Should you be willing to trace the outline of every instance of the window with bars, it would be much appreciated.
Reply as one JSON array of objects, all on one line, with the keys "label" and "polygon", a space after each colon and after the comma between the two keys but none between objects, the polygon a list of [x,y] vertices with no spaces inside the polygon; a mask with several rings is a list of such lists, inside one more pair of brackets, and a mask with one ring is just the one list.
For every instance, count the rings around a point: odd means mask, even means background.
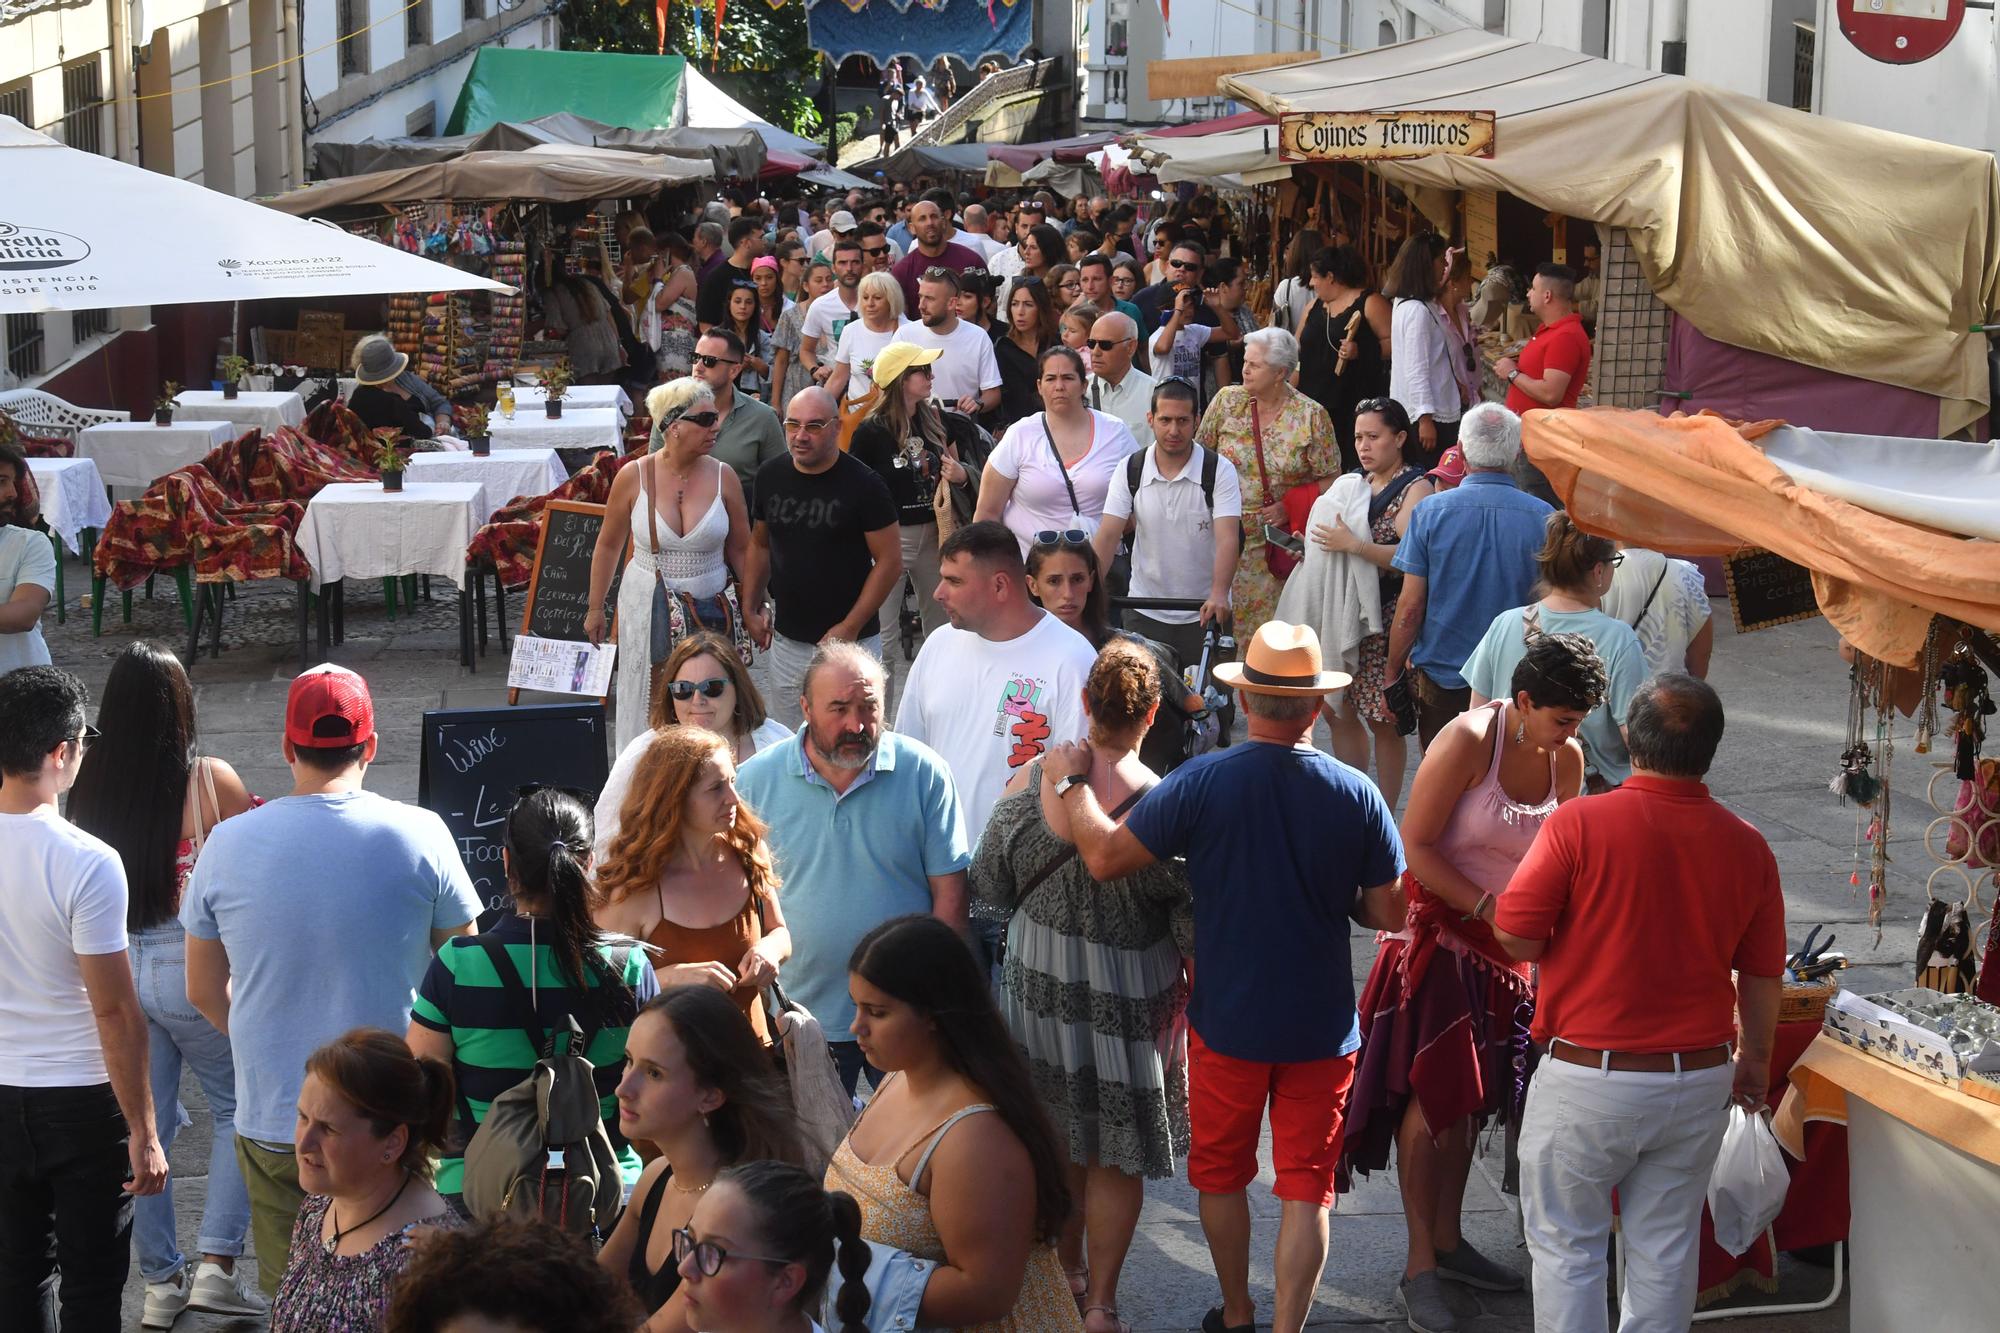
[{"label": "window with bars", "polygon": [[487,0],[463,0],[463,19],[469,22],[482,20],[487,17]]},{"label": "window with bars", "polygon": [[336,19],[341,39],[339,43],[339,69],[342,76],[367,73],[369,69],[368,33],[366,29],[369,22],[367,0],[339,0],[336,11]]},{"label": "window with bars", "polygon": [[63,112],[62,139],[71,148],[93,153],[104,153],[104,113],[100,62],[95,55],[63,68]]},{"label": "window with bars", "polygon": [[41,374],[44,362],[44,330],[40,314],[9,313],[5,317],[6,366],[15,377],[24,379]]},{"label": "window with bars", "polygon": [[13,85],[0,90],[0,115],[10,116],[31,128],[35,125],[32,115],[32,90],[28,81],[23,80]]},{"label": "window with bars", "polygon": [[1816,29],[1814,25],[1801,22],[1794,25],[1794,53],[1791,98],[1790,105],[1795,109],[1812,112],[1812,96],[1816,50]]},{"label": "window with bars", "polygon": [[413,48],[431,43],[431,26],[430,0],[414,0],[406,14],[406,45]]},{"label": "window with bars", "polygon": [[108,332],[110,328],[110,311],[103,309],[76,311],[71,315],[72,323],[72,338],[74,343],[81,344],[93,337]]}]

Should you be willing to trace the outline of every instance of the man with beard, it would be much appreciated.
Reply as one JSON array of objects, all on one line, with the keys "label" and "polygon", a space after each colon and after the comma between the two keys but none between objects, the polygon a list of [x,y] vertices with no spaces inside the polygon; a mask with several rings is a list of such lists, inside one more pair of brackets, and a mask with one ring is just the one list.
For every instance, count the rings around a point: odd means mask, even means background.
[{"label": "man with beard", "polygon": [[837,286],[813,301],[802,320],[799,359],[816,381],[824,384],[835,364],[830,356],[822,357],[836,345],[842,330],[848,322],[858,317],[858,286],[864,272],[863,247],[858,237],[844,235],[833,244],[833,266]]},{"label": "man with beard", "polygon": [[[804,675],[800,703],[805,721],[794,739],[746,759],[737,772],[737,794],[770,825],[767,837],[781,882],[779,897],[795,948],[782,970],[785,990],[819,1019],[847,1091],[852,1094],[866,1062],[849,1031],[855,1012],[847,991],[849,958],[862,937],[886,919],[926,911],[963,931],[970,841],[950,769],[935,751],[911,738],[882,730],[885,672],[878,659],[854,643],[835,640],[817,648]],[[879,1088],[882,1075],[870,1067],[870,1084]]]},{"label": "man with beard", "polygon": [[22,667],[50,664],[51,659],[38,623],[56,587],[56,557],[48,536],[26,525],[33,522],[32,504],[33,486],[24,455],[10,445],[0,445],[0,674]]},{"label": "man with beard", "polygon": [[905,328],[898,335],[899,340],[942,353],[931,366],[933,377],[932,395],[940,405],[971,417],[999,406],[1002,380],[991,338],[984,330],[959,318],[957,298],[962,286],[957,273],[943,267],[925,273],[919,282],[916,309],[922,324]]},{"label": "man with beard", "polygon": [[891,267],[890,272],[904,291],[907,308],[915,309],[919,299],[918,281],[927,271],[942,269],[955,273],[984,264],[982,254],[946,239],[950,226],[949,215],[935,202],[927,198],[915,204],[910,213],[910,228],[916,244],[905,256]]}]

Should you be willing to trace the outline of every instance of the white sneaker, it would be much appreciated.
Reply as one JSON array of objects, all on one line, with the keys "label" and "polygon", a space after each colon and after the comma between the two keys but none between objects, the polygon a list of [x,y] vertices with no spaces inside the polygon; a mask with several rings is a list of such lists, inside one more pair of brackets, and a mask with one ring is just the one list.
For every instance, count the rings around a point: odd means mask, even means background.
[{"label": "white sneaker", "polygon": [[268,1304],[260,1291],[250,1284],[240,1264],[231,1272],[226,1272],[218,1265],[204,1261],[198,1266],[191,1288],[191,1300],[183,1300],[194,1309],[209,1313],[243,1315],[260,1315],[268,1312]]},{"label": "white sneaker", "polygon": [[189,1306],[192,1290],[185,1263],[168,1281],[146,1282],[141,1326],[150,1329],[166,1329],[171,1327],[182,1312]]}]

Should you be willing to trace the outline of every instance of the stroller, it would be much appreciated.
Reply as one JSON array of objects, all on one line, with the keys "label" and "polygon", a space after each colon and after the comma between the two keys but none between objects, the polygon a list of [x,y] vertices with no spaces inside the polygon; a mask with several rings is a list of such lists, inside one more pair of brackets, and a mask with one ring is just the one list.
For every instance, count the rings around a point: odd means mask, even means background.
[{"label": "stroller", "polygon": [[[1141,760],[1161,776],[1198,755],[1231,744],[1235,709],[1233,692],[1217,684],[1212,667],[1235,656],[1236,644],[1227,629],[1213,622],[1205,628],[1201,656],[1196,663],[1181,663],[1173,649],[1150,639],[1146,641],[1162,659],[1175,663],[1186,691],[1164,690],[1156,723],[1141,746]],[[1111,600],[1115,610],[1199,611],[1201,600],[1118,597]],[[1184,702],[1185,693],[1200,696],[1204,706],[1198,711],[1189,711]]]}]

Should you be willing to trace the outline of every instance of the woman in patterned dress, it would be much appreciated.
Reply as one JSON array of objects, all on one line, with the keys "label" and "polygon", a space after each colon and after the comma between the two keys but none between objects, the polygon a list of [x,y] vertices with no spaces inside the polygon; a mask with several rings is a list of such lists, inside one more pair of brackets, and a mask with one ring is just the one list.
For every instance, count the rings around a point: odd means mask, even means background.
[{"label": "woman in patterned dress", "polygon": [[1403,576],[1390,565],[1397,545],[1407,530],[1413,506],[1435,488],[1419,470],[1403,461],[1412,426],[1403,407],[1391,398],[1372,398],[1358,403],[1353,428],[1354,447],[1371,491],[1368,535],[1351,531],[1337,515],[1313,528],[1309,538],[1326,551],[1355,555],[1378,568],[1382,631],[1362,637],[1353,684],[1324,709],[1336,757],[1366,773],[1372,732],[1377,785],[1393,809],[1400,795],[1408,745],[1396,729],[1394,715],[1383,697],[1389,626],[1393,621]]},{"label": "woman in patterned dress", "polygon": [[[1025,788],[997,803],[969,875],[970,888],[983,902],[1011,913],[1000,1005],[1015,1039],[1024,1048],[1036,1088],[1067,1148],[1069,1191],[1082,1202],[1063,1227],[1057,1247],[1073,1291],[1081,1281],[1087,1333],[1118,1333],[1118,1279],[1143,1201],[1143,1180],[1169,1178],[1189,1142],[1184,1063],[1168,1038],[1188,995],[1182,955],[1193,951],[1189,885],[1177,864],[1159,863],[1128,877],[1099,884],[1074,854],[1063,805],[1046,801],[1038,763],[1025,768]],[[1115,818],[1158,780],[1138,752],[1161,697],[1161,672],[1145,646],[1115,638],[1103,648],[1084,688],[1092,761],[1086,781]],[[1085,1230],[1086,1217],[1112,1222]]]},{"label": "woman in patterned dress", "polygon": [[1205,413],[1196,437],[1199,443],[1229,459],[1243,482],[1246,542],[1232,587],[1233,636],[1246,646],[1255,630],[1273,616],[1282,581],[1270,572],[1263,534],[1264,524],[1289,528],[1283,499],[1290,489],[1310,482],[1323,491],[1335,475],[1338,457],[1330,420],[1323,406],[1288,384],[1298,358],[1298,345],[1291,332],[1266,328],[1249,334],[1245,341],[1243,383],[1219,391]]}]

